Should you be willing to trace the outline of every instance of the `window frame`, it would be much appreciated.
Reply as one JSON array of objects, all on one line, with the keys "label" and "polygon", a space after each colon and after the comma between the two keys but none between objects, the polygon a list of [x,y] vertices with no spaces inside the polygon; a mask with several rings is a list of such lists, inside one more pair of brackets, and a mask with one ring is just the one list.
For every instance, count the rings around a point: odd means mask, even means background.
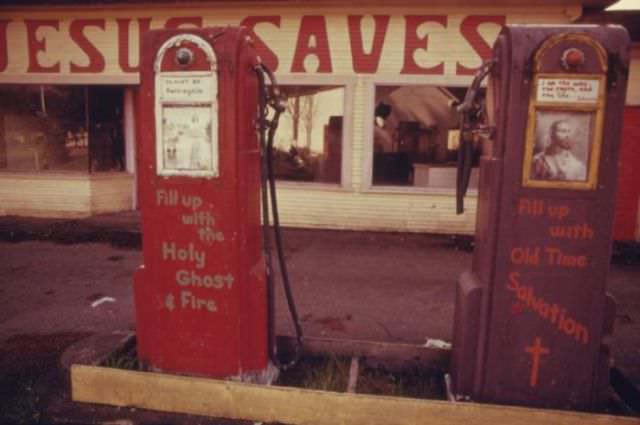
[{"label": "window frame", "polygon": [[[368,79],[365,83],[363,101],[365,107],[363,115],[364,121],[363,133],[364,137],[362,155],[362,191],[366,193],[389,193],[412,194],[455,195],[456,189],[455,180],[451,188],[436,188],[417,186],[373,185],[374,126],[375,95],[377,86],[393,85],[402,86],[418,85],[440,87],[469,87],[473,77],[461,76],[381,76]],[[469,188],[467,193],[471,195],[477,195],[478,188]]]}]

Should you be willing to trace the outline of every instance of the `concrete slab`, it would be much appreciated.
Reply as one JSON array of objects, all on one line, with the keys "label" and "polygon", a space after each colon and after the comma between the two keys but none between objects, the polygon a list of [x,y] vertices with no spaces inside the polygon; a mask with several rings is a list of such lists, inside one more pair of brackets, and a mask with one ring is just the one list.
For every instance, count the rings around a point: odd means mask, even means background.
[{"label": "concrete slab", "polygon": [[[10,419],[20,416],[38,415],[46,405],[53,388],[61,382],[56,371],[62,352],[75,342],[92,335],[135,329],[132,290],[132,273],[142,263],[138,213],[128,213],[73,221],[0,218],[0,410]],[[367,340],[392,343],[424,344],[427,338],[450,341],[452,332],[453,303],[458,276],[471,265],[470,239],[438,235],[351,232],[293,229],[284,229],[285,252],[304,333],[312,337]],[[612,341],[616,364],[635,385],[640,385],[640,264],[635,247],[626,247],[612,264],[608,287],[618,300],[617,329]],[[294,335],[280,285],[277,286],[277,334]],[[25,406],[15,406],[15,399],[29,400]]]}]

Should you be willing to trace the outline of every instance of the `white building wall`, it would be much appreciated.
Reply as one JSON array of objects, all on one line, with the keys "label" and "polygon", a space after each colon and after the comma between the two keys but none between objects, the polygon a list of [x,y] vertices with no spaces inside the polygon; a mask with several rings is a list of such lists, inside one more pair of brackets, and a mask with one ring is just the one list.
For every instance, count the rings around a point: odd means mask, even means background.
[{"label": "white building wall", "polygon": [[[581,14],[580,0],[523,2],[507,0],[491,2],[406,1],[401,4],[378,2],[351,3],[321,2],[316,5],[298,2],[257,3],[225,2],[186,6],[163,5],[103,6],[97,7],[83,6],[81,10],[67,7],[31,8],[16,10],[0,9],[0,19],[9,19],[8,30],[9,55],[7,68],[0,73],[0,83],[99,83],[138,84],[138,73],[123,72],[118,62],[118,19],[131,19],[128,61],[132,66],[138,63],[138,18],[151,18],[151,28],[162,28],[170,18],[201,18],[203,26],[238,25],[246,16],[276,16],[280,24],[261,23],[254,30],[278,56],[279,64],[276,74],[282,82],[296,84],[329,81],[333,84],[344,84],[347,88],[344,123],[343,177],[341,185],[311,184],[282,182],[278,186],[282,225],[299,227],[455,233],[474,233],[476,195],[471,191],[466,200],[468,211],[459,217],[455,213],[454,189],[402,188],[371,187],[372,150],[373,96],[375,84],[386,83],[401,84],[468,85],[472,76],[456,75],[457,62],[471,68],[480,66],[481,60],[461,31],[461,22],[470,15],[503,15],[507,23],[537,23],[554,24],[569,23]],[[362,25],[363,46],[370,46],[374,32],[372,15],[389,15],[389,23],[377,72],[373,74],[354,73],[347,19],[348,15],[365,15]],[[318,59],[312,54],[305,59],[305,72],[290,72],[303,16],[322,16],[326,24],[332,68],[330,75],[317,73]],[[447,24],[427,23],[420,25],[416,31],[419,37],[429,34],[426,46],[412,51],[413,58],[422,68],[444,63],[444,72],[440,75],[405,75],[401,73],[405,52],[405,36],[408,16],[443,16]],[[70,73],[70,62],[86,66],[90,59],[70,36],[69,28],[76,19],[105,19],[104,29],[90,25],[83,33],[105,57],[106,68],[95,75]],[[38,30],[38,37],[46,41],[46,48],[37,54],[41,65],[60,64],[60,72],[34,75],[28,72],[28,36],[25,24],[26,19],[55,20],[59,28],[43,27]],[[478,30],[482,39],[491,46],[499,30],[499,24],[482,24]],[[636,71],[633,84],[639,84]]]}]

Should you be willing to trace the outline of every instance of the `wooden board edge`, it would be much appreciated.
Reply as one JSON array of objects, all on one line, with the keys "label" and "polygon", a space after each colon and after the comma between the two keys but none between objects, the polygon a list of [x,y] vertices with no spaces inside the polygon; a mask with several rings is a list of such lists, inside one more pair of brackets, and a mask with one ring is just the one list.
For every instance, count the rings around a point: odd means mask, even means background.
[{"label": "wooden board edge", "polygon": [[[329,355],[351,357],[356,356],[366,358],[368,363],[379,363],[390,369],[401,369],[408,366],[416,365],[445,367],[450,363],[451,350],[447,348],[434,348],[421,345],[402,343],[394,343],[364,340],[321,337],[306,337],[302,350],[305,355]],[[279,335],[277,339],[279,352],[285,353],[291,353],[295,351],[296,339],[290,336]]]},{"label": "wooden board edge", "polygon": [[74,401],[222,418],[307,425],[331,425],[348,423],[352,425],[377,425],[431,423],[447,425],[466,423],[493,425],[520,423],[532,425],[560,424],[565,425],[581,425],[589,423],[608,425],[639,424],[640,420],[626,417],[470,403],[460,403],[392,397],[328,392],[288,387],[265,386],[228,381],[145,372],[131,371],[84,365],[73,365],[71,369],[72,397]]}]

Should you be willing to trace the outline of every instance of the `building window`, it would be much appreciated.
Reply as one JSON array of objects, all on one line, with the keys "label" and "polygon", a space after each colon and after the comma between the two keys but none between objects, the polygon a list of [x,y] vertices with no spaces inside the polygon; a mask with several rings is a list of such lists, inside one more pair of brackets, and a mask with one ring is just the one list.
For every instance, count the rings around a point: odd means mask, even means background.
[{"label": "building window", "polygon": [[3,100],[0,106],[0,170],[40,172],[51,171],[77,171],[82,172],[123,171],[125,166],[123,124],[122,116],[124,92],[123,88],[106,86],[74,86],[6,85],[0,87],[0,96]]},{"label": "building window", "polygon": [[287,107],[280,120],[274,143],[274,172],[277,178],[282,180],[327,183],[341,183],[343,127],[345,94],[345,88],[341,86],[315,85],[282,85],[281,89],[287,98]]},{"label": "building window", "polygon": [[[375,87],[372,181],[373,185],[390,186],[406,186],[440,188],[455,188],[457,152],[460,117],[455,108],[462,100],[466,91],[465,87],[453,87],[418,85],[379,85]],[[472,181],[471,186],[477,185],[477,181]],[[474,172],[473,180],[477,178]]]}]

